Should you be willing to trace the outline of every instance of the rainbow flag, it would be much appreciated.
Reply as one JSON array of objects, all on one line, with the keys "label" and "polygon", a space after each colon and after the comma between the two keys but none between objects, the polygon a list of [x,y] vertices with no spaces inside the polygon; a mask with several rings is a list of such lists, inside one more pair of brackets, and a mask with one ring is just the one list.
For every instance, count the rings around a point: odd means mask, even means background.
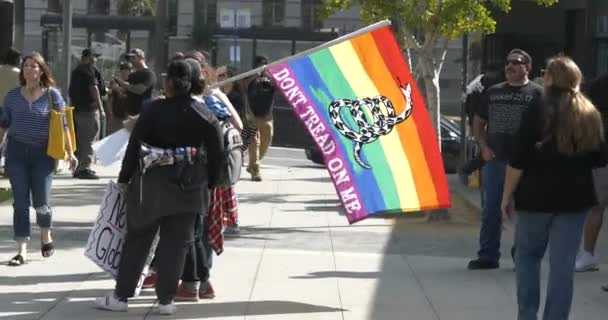
[{"label": "rainbow flag", "polygon": [[267,70],[273,78],[277,87],[289,102],[322,151],[326,165],[347,215],[349,222],[353,223],[377,214],[409,212],[431,209],[447,208],[451,206],[446,177],[436,137],[421,94],[410,72],[390,26],[385,26],[300,57],[295,57],[287,62],[270,65]]}]

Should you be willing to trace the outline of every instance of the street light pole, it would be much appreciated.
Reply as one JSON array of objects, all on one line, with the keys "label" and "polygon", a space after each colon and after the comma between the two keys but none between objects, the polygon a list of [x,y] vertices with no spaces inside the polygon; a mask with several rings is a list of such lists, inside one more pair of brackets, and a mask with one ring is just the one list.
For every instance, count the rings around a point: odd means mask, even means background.
[{"label": "street light pole", "polygon": [[466,99],[467,87],[469,80],[468,81],[469,55],[469,34],[464,34],[462,38],[462,85],[462,100],[460,118],[461,147],[460,154],[460,158],[461,166],[465,164],[467,160],[467,141],[468,143],[467,134],[467,120]]},{"label": "street light pole", "polygon": [[63,50],[64,70],[62,87],[64,97],[66,101],[69,99],[69,95],[67,94],[68,88],[70,82],[71,64],[72,21],[73,8],[71,0],[64,0],[63,3]]}]

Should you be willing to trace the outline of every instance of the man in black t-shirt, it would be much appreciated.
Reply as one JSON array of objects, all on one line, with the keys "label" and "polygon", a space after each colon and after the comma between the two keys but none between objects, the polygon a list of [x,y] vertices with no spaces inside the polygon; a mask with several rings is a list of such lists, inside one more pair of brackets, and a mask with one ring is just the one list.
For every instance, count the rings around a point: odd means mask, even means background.
[{"label": "man in black t-shirt", "polygon": [[76,149],[75,154],[79,161],[79,164],[73,174],[73,178],[84,179],[99,179],[91,167],[93,160],[93,151],[92,144],[99,134],[100,126],[100,116],[105,117],[101,96],[105,94],[106,89],[99,71],[95,66],[96,58],[101,56],[91,49],[87,48],[82,51],[81,58],[81,62],[72,72],[69,90],[69,94],[71,102],[74,107],[74,118],[76,138]]},{"label": "man in black t-shirt", "polygon": [[507,56],[505,64],[505,76],[507,81],[495,85],[488,89],[479,108],[476,112],[473,126],[476,140],[481,150],[481,154],[485,163],[482,169],[482,184],[484,201],[480,234],[480,248],[477,259],[471,261],[468,266],[470,270],[499,268],[500,250],[500,243],[502,228],[502,219],[501,204],[506,167],[516,142],[516,138],[524,118],[524,114],[534,109],[542,107],[543,87],[529,80],[528,76],[532,68],[532,60],[529,54],[519,49],[514,49]]},{"label": "man in black t-shirt", "polygon": [[126,55],[127,61],[131,63],[135,70],[134,72],[129,75],[128,81],[125,81],[116,77],[113,79],[118,83],[120,87],[127,96],[127,100],[126,102],[128,115],[133,116],[138,115],[141,111],[142,105],[151,99],[153,90],[156,83],[156,75],[148,67],[145,60],[145,53],[140,49],[133,49]]}]

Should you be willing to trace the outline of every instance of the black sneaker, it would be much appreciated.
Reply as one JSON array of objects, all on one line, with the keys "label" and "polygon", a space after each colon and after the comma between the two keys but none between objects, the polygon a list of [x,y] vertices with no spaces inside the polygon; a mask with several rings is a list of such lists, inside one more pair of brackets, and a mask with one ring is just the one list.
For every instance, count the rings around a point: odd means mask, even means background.
[{"label": "black sneaker", "polygon": [[84,170],[83,170],[74,174],[74,177],[78,179],[91,180],[98,180],[99,178],[92,170],[86,169]]},{"label": "black sneaker", "polygon": [[491,260],[478,258],[478,259],[470,261],[468,265],[468,269],[471,270],[484,270],[495,269],[499,268],[499,264],[498,261]]}]

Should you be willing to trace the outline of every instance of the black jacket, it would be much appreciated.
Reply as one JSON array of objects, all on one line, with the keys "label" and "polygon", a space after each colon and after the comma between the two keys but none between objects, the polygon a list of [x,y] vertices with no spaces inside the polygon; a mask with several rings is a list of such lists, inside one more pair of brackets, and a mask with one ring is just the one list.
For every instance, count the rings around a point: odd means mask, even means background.
[{"label": "black jacket", "polygon": [[[217,175],[224,160],[223,138],[219,121],[206,106],[202,107],[202,117],[193,109],[192,104],[202,105],[188,96],[182,96],[153,101],[141,114],[133,131],[126,151],[118,181],[122,183],[129,183],[129,190],[127,196],[127,211],[130,225],[136,225],[140,227],[163,216],[185,213],[203,213],[207,210],[208,187],[213,186],[217,180]],[[143,174],[139,167],[140,153],[142,142],[153,147],[172,149],[183,147],[199,147],[206,151],[206,159],[201,166],[194,167],[190,166],[184,171],[176,165],[153,168]],[[175,181],[177,175],[190,177],[195,176],[202,182],[196,189],[183,190]]]}]

